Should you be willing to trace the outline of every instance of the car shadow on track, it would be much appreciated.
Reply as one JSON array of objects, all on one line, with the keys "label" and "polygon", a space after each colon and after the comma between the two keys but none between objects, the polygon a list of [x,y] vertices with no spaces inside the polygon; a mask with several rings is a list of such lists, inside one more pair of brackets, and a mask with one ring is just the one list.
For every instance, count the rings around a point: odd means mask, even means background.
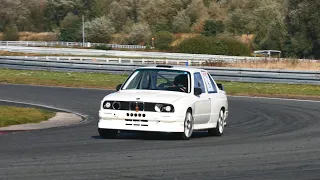
[{"label": "car shadow on track", "polygon": [[[151,132],[138,132],[120,131],[122,132],[118,133],[116,138],[113,139],[128,139],[147,140],[180,140],[179,136],[176,135],[178,134],[170,133]],[[203,138],[210,137],[207,132],[201,131],[197,132],[194,132],[191,138],[192,139]],[[105,139],[98,135],[90,137],[93,139]]]}]

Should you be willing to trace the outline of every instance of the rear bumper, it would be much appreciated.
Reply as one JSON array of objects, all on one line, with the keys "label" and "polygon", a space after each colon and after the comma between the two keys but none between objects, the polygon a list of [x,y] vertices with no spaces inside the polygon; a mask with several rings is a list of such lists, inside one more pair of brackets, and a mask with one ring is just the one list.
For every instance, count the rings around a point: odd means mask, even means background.
[{"label": "rear bumper", "polygon": [[166,132],[184,132],[184,116],[178,116],[174,113],[171,114],[167,113],[145,112],[138,112],[138,113],[131,111],[115,111],[111,110],[105,111],[103,110],[99,112],[99,117],[98,128],[105,129],[129,130],[138,131],[143,131]]}]

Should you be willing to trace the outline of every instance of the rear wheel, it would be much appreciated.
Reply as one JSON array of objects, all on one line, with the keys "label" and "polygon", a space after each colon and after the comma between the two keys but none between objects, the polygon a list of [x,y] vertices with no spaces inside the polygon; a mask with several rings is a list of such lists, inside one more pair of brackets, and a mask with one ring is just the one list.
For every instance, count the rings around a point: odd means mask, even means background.
[{"label": "rear wheel", "polygon": [[220,110],[219,117],[217,123],[216,128],[209,129],[208,131],[209,135],[214,136],[221,136],[223,134],[224,130],[225,122],[224,111],[222,110]]},{"label": "rear wheel", "polygon": [[116,137],[117,133],[118,135],[118,130],[108,129],[103,129],[99,128],[98,130],[99,134],[102,138],[109,139],[117,138]]}]

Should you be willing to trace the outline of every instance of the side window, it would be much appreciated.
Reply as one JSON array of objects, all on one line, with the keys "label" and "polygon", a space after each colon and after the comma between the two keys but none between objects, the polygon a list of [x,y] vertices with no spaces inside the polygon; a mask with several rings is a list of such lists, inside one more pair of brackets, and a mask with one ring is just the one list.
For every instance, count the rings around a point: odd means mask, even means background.
[{"label": "side window", "polygon": [[212,91],[209,91],[209,93],[217,93],[218,92],[217,89],[216,84],[214,82],[212,77],[210,77],[212,76],[208,74],[212,87]]},{"label": "side window", "polygon": [[201,88],[203,94],[204,92],[205,94],[205,88],[203,80],[200,73],[195,73],[194,76],[194,87],[197,88]]},{"label": "side window", "polygon": [[217,93],[217,89],[215,84],[211,76],[211,75],[206,72],[202,72],[203,77],[207,88],[208,89],[208,93]]}]

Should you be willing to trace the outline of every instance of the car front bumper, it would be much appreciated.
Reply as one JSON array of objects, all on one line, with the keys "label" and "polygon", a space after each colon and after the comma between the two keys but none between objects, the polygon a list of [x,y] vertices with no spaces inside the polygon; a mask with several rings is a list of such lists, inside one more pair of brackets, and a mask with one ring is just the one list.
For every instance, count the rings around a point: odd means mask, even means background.
[{"label": "car front bumper", "polygon": [[99,117],[98,128],[105,129],[129,130],[138,131],[143,131],[166,132],[184,132],[184,122],[185,116],[178,116],[174,113],[168,113],[146,112],[125,111],[111,110],[99,110]]}]

